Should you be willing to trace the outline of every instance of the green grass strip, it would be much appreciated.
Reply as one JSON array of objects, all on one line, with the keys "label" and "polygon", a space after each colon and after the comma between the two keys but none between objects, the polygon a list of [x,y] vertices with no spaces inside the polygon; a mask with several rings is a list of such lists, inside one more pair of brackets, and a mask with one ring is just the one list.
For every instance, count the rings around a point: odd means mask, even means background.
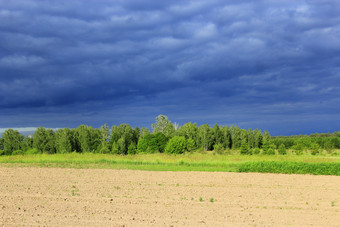
[{"label": "green grass strip", "polygon": [[301,174],[324,175],[335,175],[340,176],[340,163],[309,163],[305,162],[275,161],[261,161],[259,162],[251,162],[241,163],[238,168],[239,168],[238,172],[250,172],[273,173],[296,174]]},{"label": "green grass strip", "polygon": [[287,155],[283,156],[273,155],[272,156],[258,155],[249,156],[245,155],[220,155],[212,152],[200,153],[199,152],[186,154],[177,155],[159,154],[143,154],[122,156],[118,155],[94,154],[88,153],[80,154],[76,153],[47,155],[49,154],[27,155],[0,156],[0,166],[17,167],[28,167],[32,166],[45,167],[68,168],[99,168],[140,170],[163,171],[198,171],[221,172],[253,172],[274,173],[297,174],[334,175],[340,175],[340,157],[338,156]]}]

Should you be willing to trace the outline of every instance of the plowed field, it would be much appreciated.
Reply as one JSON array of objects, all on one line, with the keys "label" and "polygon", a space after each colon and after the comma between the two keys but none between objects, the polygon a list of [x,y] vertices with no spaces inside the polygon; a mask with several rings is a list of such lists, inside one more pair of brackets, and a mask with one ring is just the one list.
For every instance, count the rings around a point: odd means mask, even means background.
[{"label": "plowed field", "polygon": [[11,226],[35,225],[44,226],[184,226],[312,226],[340,226],[340,176],[291,175],[275,174],[243,173],[176,172],[163,172],[97,169],[30,168],[6,167],[0,167],[0,226]]}]

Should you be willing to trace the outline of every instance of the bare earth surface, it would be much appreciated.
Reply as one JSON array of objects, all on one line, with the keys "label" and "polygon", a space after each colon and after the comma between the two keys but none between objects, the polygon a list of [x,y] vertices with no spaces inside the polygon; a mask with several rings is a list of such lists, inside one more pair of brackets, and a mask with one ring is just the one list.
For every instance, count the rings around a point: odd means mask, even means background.
[{"label": "bare earth surface", "polygon": [[98,169],[27,168],[0,167],[0,226],[101,226],[236,226],[340,226],[340,176],[330,176],[292,175],[274,174],[244,173],[175,172],[162,172]]}]

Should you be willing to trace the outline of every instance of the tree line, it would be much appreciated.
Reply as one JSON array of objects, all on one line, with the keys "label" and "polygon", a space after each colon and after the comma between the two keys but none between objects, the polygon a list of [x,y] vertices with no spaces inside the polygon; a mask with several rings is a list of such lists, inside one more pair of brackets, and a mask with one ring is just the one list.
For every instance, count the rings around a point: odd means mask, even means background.
[{"label": "tree line", "polygon": [[115,125],[110,128],[107,123],[99,128],[83,125],[73,129],[67,128],[59,129],[55,131],[41,127],[37,128],[33,135],[24,136],[17,131],[12,129],[7,129],[2,135],[0,139],[0,154],[4,155],[49,153],[47,154],[76,152],[81,153],[87,152],[124,155],[142,153],[153,153],[157,152],[166,153],[172,153],[176,154],[198,150],[214,150],[218,152],[222,152],[226,150],[239,150],[241,154],[286,154],[286,149],[293,149],[299,152],[310,149],[315,153],[319,153],[322,149],[329,149],[340,148],[340,137],[317,137],[313,136],[303,137],[271,137],[268,131],[254,130],[250,129],[246,130],[236,126],[220,126],[216,124],[211,128],[207,123],[199,126],[195,123],[188,122],[180,127],[176,124],[173,124],[165,115],[158,115],[152,125],[152,132],[147,128],[132,127],[128,124]]}]

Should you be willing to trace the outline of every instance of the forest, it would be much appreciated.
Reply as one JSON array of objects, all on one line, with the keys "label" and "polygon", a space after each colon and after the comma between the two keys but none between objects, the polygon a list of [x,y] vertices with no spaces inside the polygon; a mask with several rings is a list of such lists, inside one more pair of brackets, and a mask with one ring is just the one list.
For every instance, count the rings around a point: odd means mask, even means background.
[{"label": "forest", "polygon": [[200,151],[215,151],[220,154],[227,153],[232,150],[245,155],[254,155],[258,154],[269,155],[284,155],[288,152],[298,155],[308,153],[314,155],[322,153],[339,154],[335,149],[340,149],[340,132],[328,133],[317,133],[309,135],[280,136],[274,137],[270,136],[268,130],[263,132],[258,129],[242,129],[237,126],[220,126],[216,124],[212,127],[207,124],[203,124],[199,126],[195,123],[189,122],[181,126],[173,123],[169,120],[167,116],[159,115],[152,126],[152,132],[147,128],[132,127],[128,124],[114,125],[111,128],[106,124],[97,129],[86,125],[81,125],[75,129],[63,128],[55,131],[41,127],[37,128],[33,135],[24,136],[16,130],[8,129],[3,133],[0,139],[0,155],[36,154],[40,154],[44,153],[48,154],[77,152],[78,153],[97,153],[108,154],[131,155],[141,153],[160,153],[179,154],[187,152]]}]

